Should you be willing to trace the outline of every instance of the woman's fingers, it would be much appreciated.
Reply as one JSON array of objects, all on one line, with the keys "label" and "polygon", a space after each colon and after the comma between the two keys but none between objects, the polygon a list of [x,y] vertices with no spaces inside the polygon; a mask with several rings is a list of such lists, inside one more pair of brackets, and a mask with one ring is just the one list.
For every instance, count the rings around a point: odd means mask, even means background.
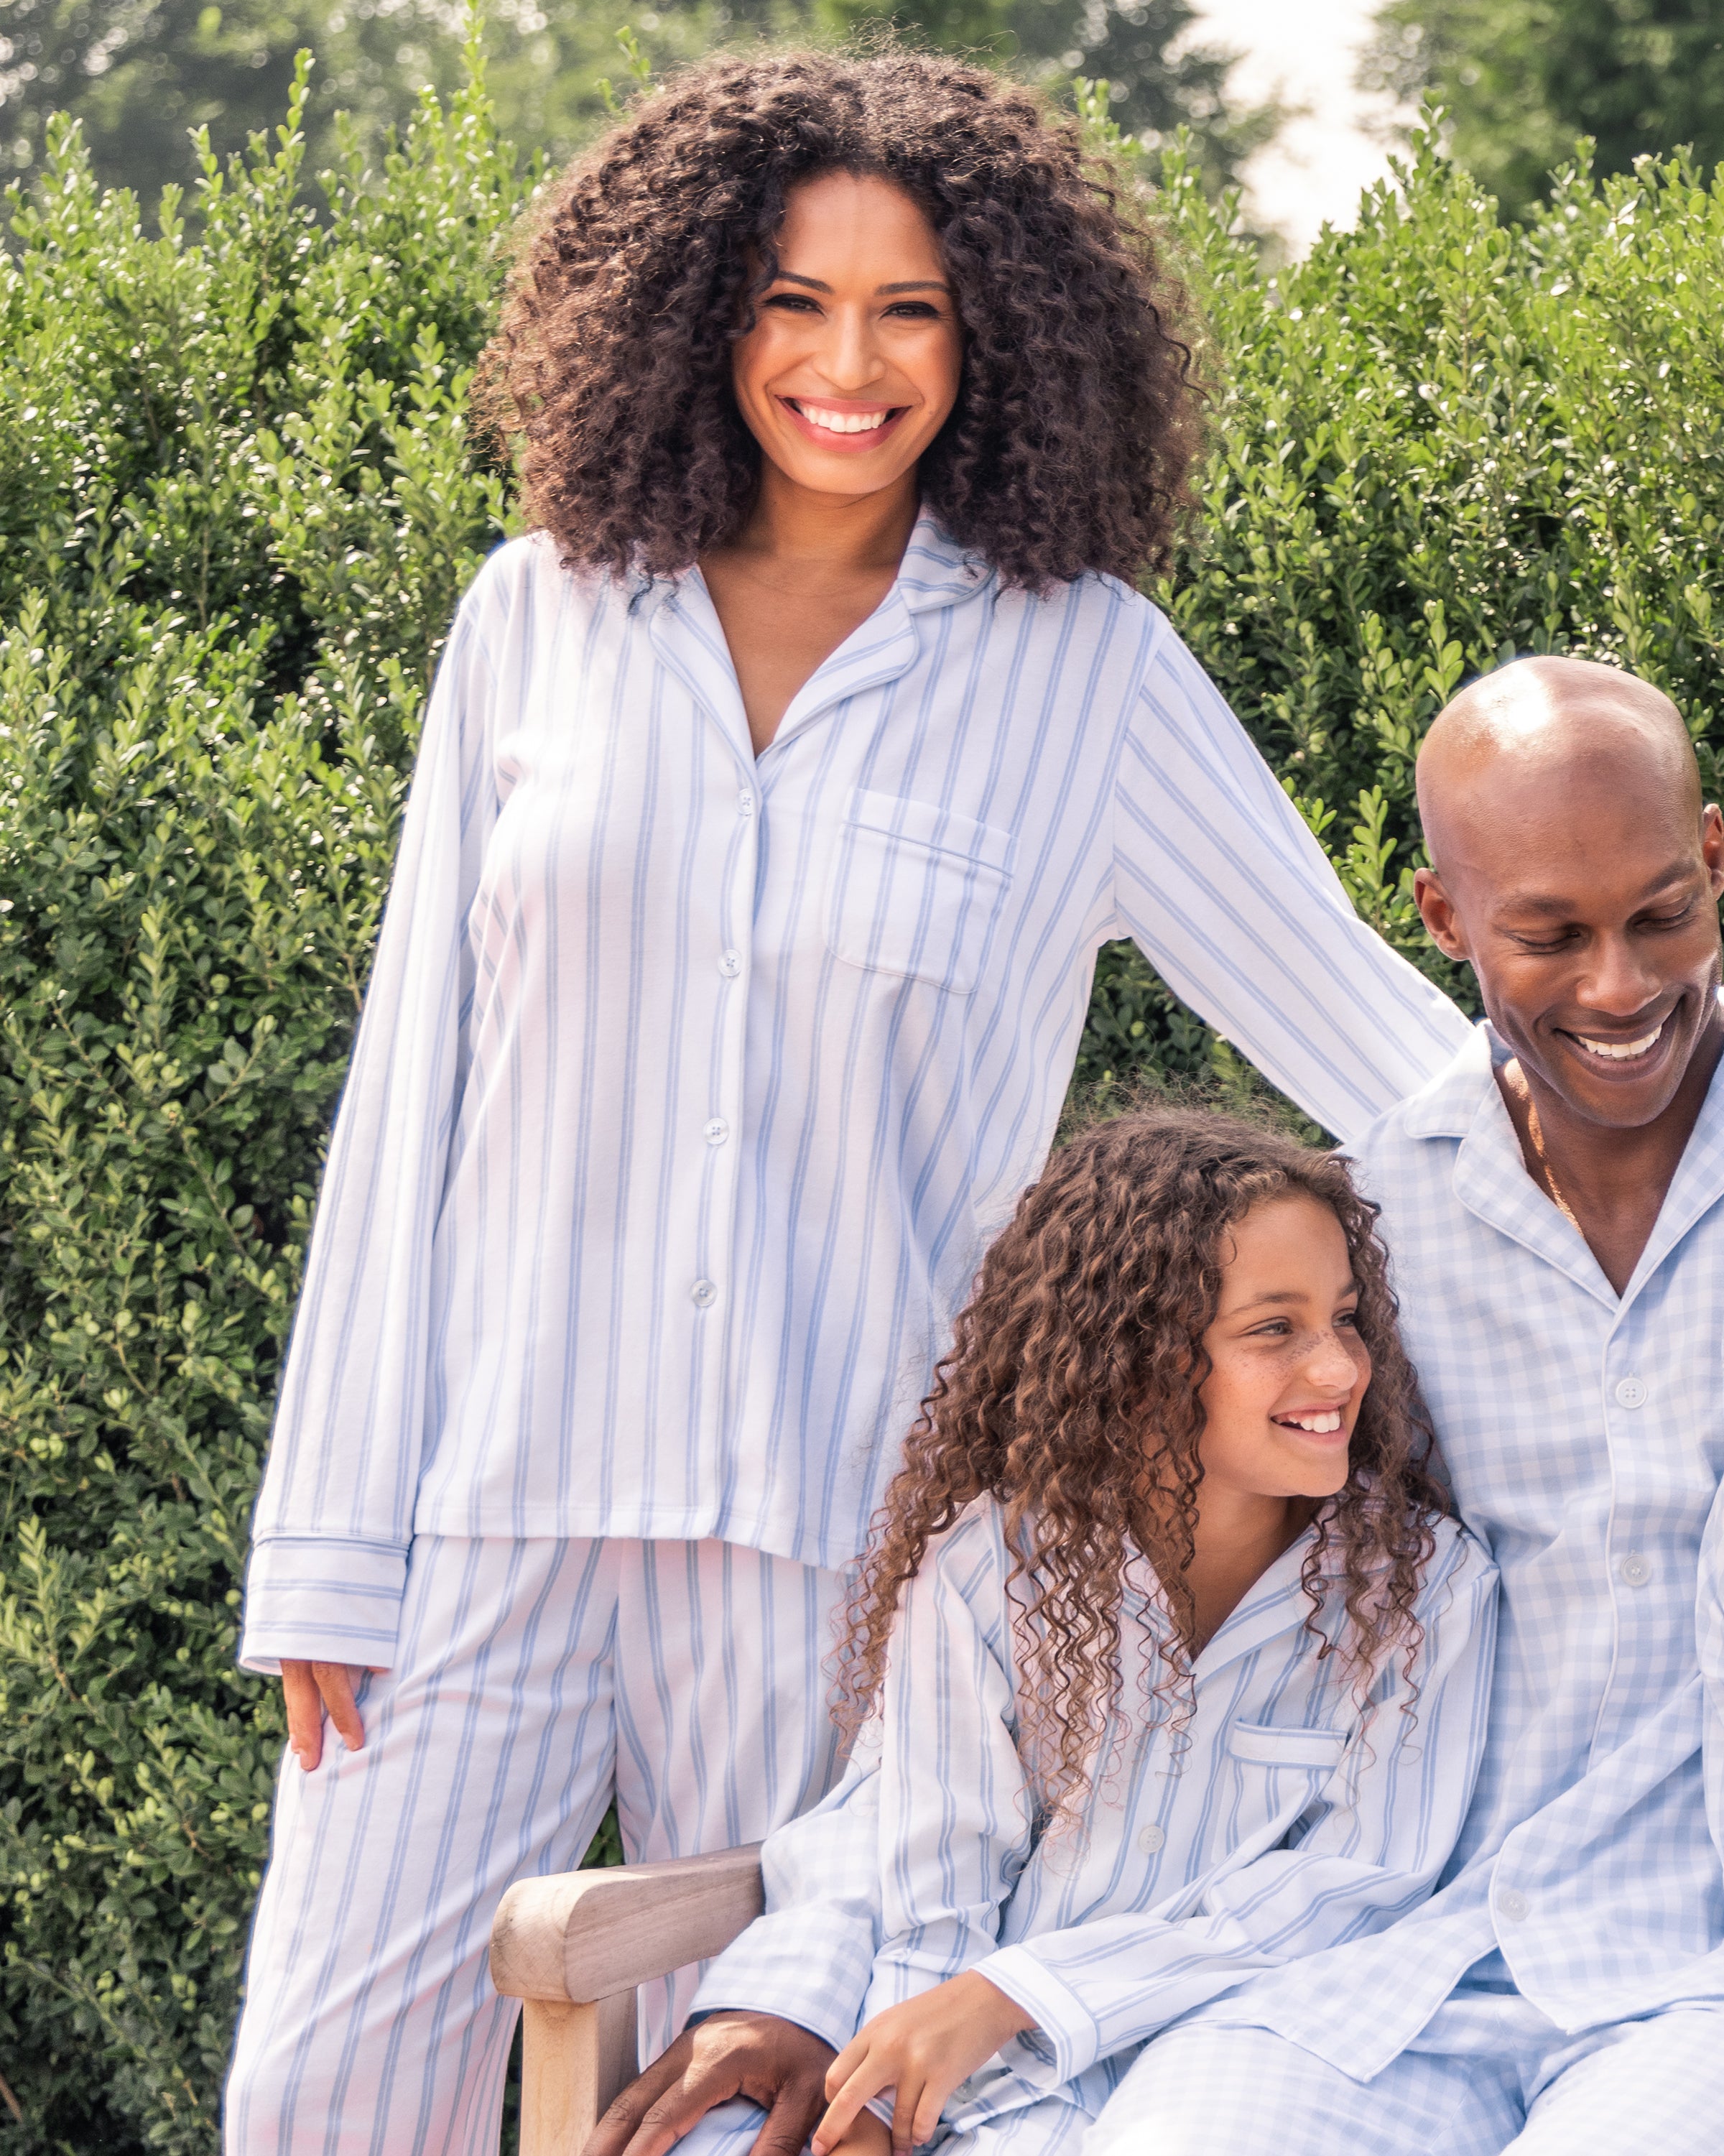
[{"label": "woman's fingers", "polygon": [[312,1771],[319,1765],[321,1756],[323,1703],[310,1661],[283,1659],[281,1671],[290,1750],[304,1771]]},{"label": "woman's fingers", "polygon": [[363,1748],[364,1732],[355,1695],[356,1670],[344,1664],[284,1658],[281,1667],[290,1748],[303,1771],[314,1771],[321,1763],[323,1743],[323,1722],[326,1713],[349,1752]]},{"label": "woman's fingers", "polygon": [[323,1705],[334,1727],[348,1751],[356,1753],[363,1748],[364,1732],[354,1692],[354,1670],[342,1663],[313,1661],[311,1668]]}]

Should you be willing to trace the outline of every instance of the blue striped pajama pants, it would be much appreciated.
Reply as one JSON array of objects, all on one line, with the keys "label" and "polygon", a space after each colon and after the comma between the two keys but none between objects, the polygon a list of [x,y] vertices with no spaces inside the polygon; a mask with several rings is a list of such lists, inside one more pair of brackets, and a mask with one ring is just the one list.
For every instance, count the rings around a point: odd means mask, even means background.
[{"label": "blue striped pajama pants", "polygon": [[[1516,1994],[1461,1987],[1407,2051],[1367,2082],[1357,2082],[1281,2036],[1254,2027],[1207,2026],[1199,2016],[1176,2026],[1146,2046],[1090,2132],[1082,2156],[1715,2156],[1724,2145],[1724,2010],[1681,2006],[1571,2037]],[[1368,2001],[1337,1999],[1336,2014],[1369,2014]]]},{"label": "blue striped pajama pants", "polygon": [[[754,1840],[820,1798],[837,1772],[824,1671],[844,1577],[721,1543],[418,1537],[411,1553],[395,1668],[362,1684],[365,1748],[349,1754],[326,1726],[322,1763],[310,1774],[283,1760],[269,1861],[255,1920],[224,2120],[228,2156],[473,2156],[497,2148],[502,2085],[518,2007],[492,1989],[486,1962],[491,1915],[509,1883],[577,1865],[614,1794],[625,1851],[633,1861],[669,1858]],[[691,1974],[644,1998],[644,2046],[649,2056],[674,2035],[694,1989]]]}]

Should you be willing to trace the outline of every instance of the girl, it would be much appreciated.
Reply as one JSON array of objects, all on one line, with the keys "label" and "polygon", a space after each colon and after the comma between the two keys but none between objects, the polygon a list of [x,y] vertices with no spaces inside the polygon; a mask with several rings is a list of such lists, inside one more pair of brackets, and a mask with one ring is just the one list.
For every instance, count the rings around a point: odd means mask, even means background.
[{"label": "girl", "polygon": [[[284,1676],[290,1741],[226,2117],[242,2156],[330,2145],[494,2149],[515,2010],[487,1982],[488,1915],[515,1877],[573,1866],[613,1799],[631,1858],[672,1857],[762,1835],[825,1794],[836,1766],[820,1651],[895,1457],[904,1389],[918,1395],[986,1242],[1043,1163],[1073,1063],[1100,943],[1136,935],[1168,980],[1329,1128],[1346,1137],[1445,1066],[1468,1030],[1459,1013],[1358,920],[1290,802],[1136,579],[1167,563],[1195,436],[1178,304],[1130,196],[1036,99],[987,73],[927,55],[719,57],[644,100],[544,198],[485,367],[492,412],[517,440],[529,532],[490,557],[461,605],[426,720],[401,852],[321,1198],[253,1538],[242,1657]],[[676,2029],[686,1995],[659,1992],[646,2024],[654,2048]]]},{"label": "girl", "polygon": [[[1222,1116],[1171,1111],[1126,1116],[1091,1129],[1058,1155],[992,1250],[890,1493],[862,1575],[847,1664],[850,1714],[870,1711],[845,1780],[825,1804],[766,1844],[768,1911],[709,1972],[696,2007],[775,2013],[838,2044],[813,2156],[879,2156],[932,2140],[1042,2151],[1073,2144],[1143,2045],[1174,2019],[1267,1967],[1383,1927],[1428,1893],[1460,1826],[1479,1759],[1494,1631],[1495,1571],[1446,1510],[1396,1325],[1383,1250],[1342,1163]],[[752,2138],[759,2114],[735,2105],[706,2121],[700,2141]]]}]

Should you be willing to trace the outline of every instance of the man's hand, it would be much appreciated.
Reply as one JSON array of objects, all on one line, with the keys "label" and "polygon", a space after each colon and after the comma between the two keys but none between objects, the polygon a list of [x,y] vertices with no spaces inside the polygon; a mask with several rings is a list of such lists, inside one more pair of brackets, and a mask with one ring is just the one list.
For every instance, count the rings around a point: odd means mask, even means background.
[{"label": "man's hand", "polygon": [[826,2104],[824,2075],[834,2056],[831,2046],[792,2022],[764,2014],[726,2011],[713,2014],[687,2030],[609,2107],[587,2141],[583,2156],[661,2156],[713,2107],[739,2096],[747,2098],[768,2112],[750,2156],[801,2156],[809,2133]]},{"label": "man's hand", "polygon": [[1034,2018],[987,1979],[972,1970],[872,2018],[833,2062],[825,2079],[829,2107],[813,2137],[813,2156],[834,2156],[854,2140],[853,2128],[865,2104],[888,2088],[895,2090],[890,2145],[901,2156],[934,2136],[945,2102],[957,2087],[989,2059],[1011,2036],[1034,2026]]},{"label": "man's hand", "polygon": [[321,1759],[325,1712],[349,1752],[357,1752],[363,1748],[363,1729],[355,1697],[356,1682],[364,1670],[341,1663],[283,1659],[281,1668],[290,1748],[304,1771],[316,1770]]}]

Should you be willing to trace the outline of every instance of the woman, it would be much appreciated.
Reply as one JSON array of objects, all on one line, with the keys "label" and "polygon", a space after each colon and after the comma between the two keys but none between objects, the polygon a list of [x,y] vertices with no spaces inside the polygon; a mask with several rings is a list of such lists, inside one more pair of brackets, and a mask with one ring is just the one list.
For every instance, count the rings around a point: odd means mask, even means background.
[{"label": "woman", "polygon": [[[512,2017],[484,1971],[488,1914],[512,1877],[574,1864],[614,1793],[629,1855],[663,1857],[757,1837],[820,1797],[834,1766],[818,1669],[829,1620],[930,1361],[988,1240],[1042,1164],[1070,1071],[1099,944],[1132,932],[1172,984],[1332,1130],[1352,1132],[1449,1060],[1464,1021],[1353,916],[1321,855],[1240,729],[1131,578],[1166,560],[1193,440],[1184,363],[1149,241],[1064,122],[993,76],[933,58],[797,55],[716,59],[644,101],[564,181],[524,257],[486,374],[517,435],[532,534],[494,555],[462,603],[428,711],[396,877],[329,1166],[256,1526],[243,1658],[284,1675],[291,1733],[228,2105],[236,2148],[338,2145],[477,2149],[492,2138]],[[670,1990],[647,2017],[649,2045],[677,2025]]]},{"label": "woman", "polygon": [[[848,1720],[871,1709],[839,1789],[765,1845],[768,1910],[708,1971],[696,2008],[780,2013],[834,2046],[813,2156],[882,2156],[936,2140],[950,2156],[1039,2156],[1075,2146],[1144,2044],[1191,2009],[1269,1969],[1383,1928],[1429,1892],[1460,1830],[1483,1748],[1495,1624],[1495,1568],[1447,1511],[1397,1326],[1385,1252],[1342,1163],[1219,1115],[1162,1111],[1103,1123],[1063,1148],[991,1250],[876,1524],[854,1612]],[[761,2124],[753,2105],[722,2106],[678,2156],[742,2156]]]}]

